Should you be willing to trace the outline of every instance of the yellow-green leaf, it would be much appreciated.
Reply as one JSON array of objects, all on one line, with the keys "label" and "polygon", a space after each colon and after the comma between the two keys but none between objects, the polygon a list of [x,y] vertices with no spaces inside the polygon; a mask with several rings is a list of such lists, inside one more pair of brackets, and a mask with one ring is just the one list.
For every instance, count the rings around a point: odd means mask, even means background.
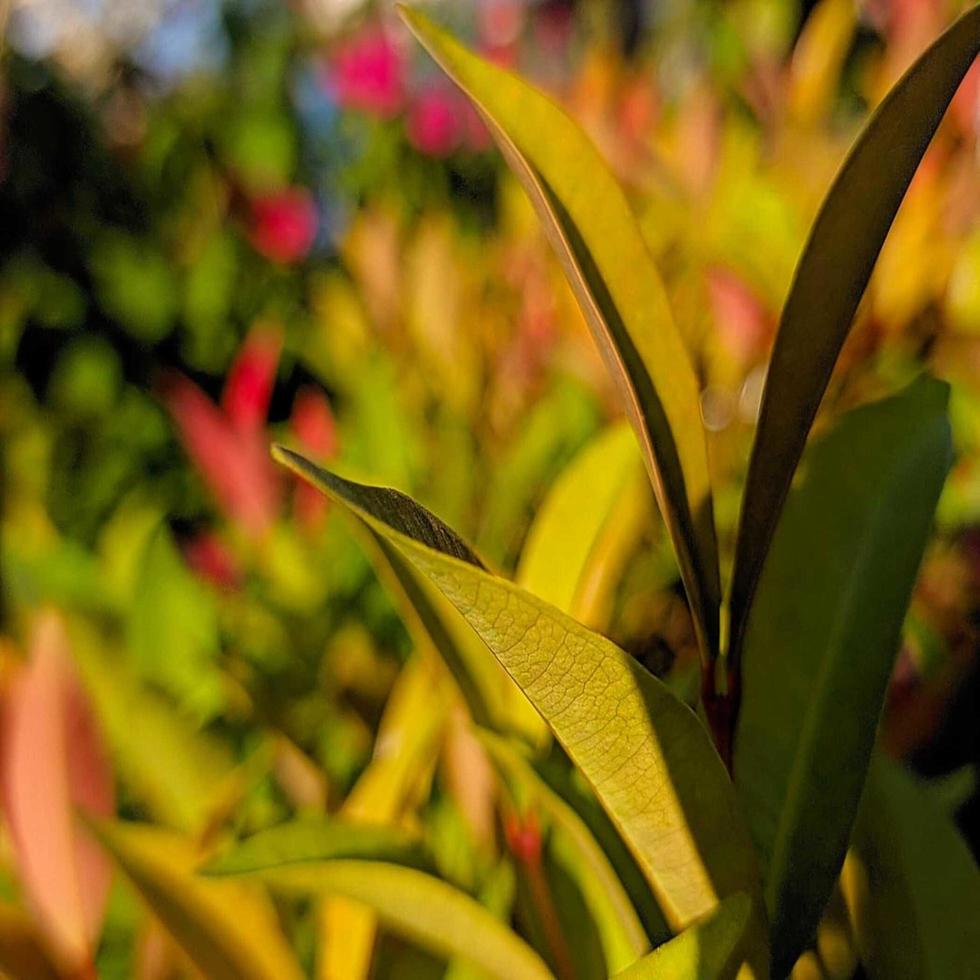
[{"label": "yellow-green leaf", "polygon": [[[514,678],[590,783],[643,869],[671,926],[679,930],[713,910],[720,899],[739,890],[758,896],[760,886],[755,857],[725,769],[700,721],[665,686],[614,644],[513,584],[484,570],[472,557],[469,549],[444,523],[400,492],[353,483],[321,469],[288,450],[276,446],[275,457],[347,507],[411,559],[457,607]],[[760,919],[756,963],[764,971]]]},{"label": "yellow-green leaf", "polygon": [[645,518],[644,495],[650,495],[645,483],[638,486],[637,475],[642,481],[642,459],[632,430],[623,422],[604,430],[572,461],[552,487],[529,530],[516,575],[516,583],[585,624],[601,630],[607,617],[603,611],[629,548],[637,539],[640,522]]},{"label": "yellow-green leaf", "polygon": [[975,6],[955,23],[914,63],[878,108],[855,143],[826,196],[799,261],[775,341],[745,488],[737,541],[730,600],[730,653],[737,658],[753,597],[779,515],[815,415],[880,250],[913,175],[953,95],[980,48],[980,6]]},{"label": "yellow-green leaf", "polygon": [[302,973],[285,938],[278,926],[275,911],[262,891],[237,881],[219,881],[200,878],[193,873],[198,857],[192,844],[171,832],[148,825],[89,822],[92,832],[118,865],[169,935],[208,980],[301,980]]},{"label": "yellow-green leaf", "polygon": [[688,353],[674,323],[665,292],[624,193],[589,138],[551,99],[514,75],[475,56],[419,13],[403,7],[402,15],[419,40],[474,103],[535,206],[609,368],[623,392],[679,562],[705,656],[714,655],[717,643],[720,584],[705,439],[700,417],[698,385]]},{"label": "yellow-green leaf", "polygon": [[884,757],[877,757],[872,765],[843,880],[861,959],[872,980],[975,980],[980,972],[980,870],[971,851],[950,818],[942,810],[926,787]]},{"label": "yellow-green leaf", "polygon": [[295,865],[253,872],[272,887],[294,892],[342,896],[370,907],[386,926],[445,958],[460,957],[472,962],[488,976],[502,980],[550,980],[551,974],[536,952],[491,913],[470,896],[439,879],[417,870],[375,861],[337,860],[311,865]]},{"label": "yellow-green leaf", "polygon": [[743,695],[735,743],[734,778],[766,872],[766,898],[772,925],[773,959],[776,975],[785,975],[811,938],[839,874],[858,804],[888,682],[899,645],[901,626],[951,457],[946,384],[922,377],[899,395],[851,412],[805,456],[801,481],[790,494],[770,551],[747,629],[743,665]]},{"label": "yellow-green leaf", "polygon": [[209,862],[201,868],[202,873],[216,876],[237,874],[285,865],[320,862],[333,859],[370,859],[423,868],[430,862],[418,836],[395,827],[360,823],[333,818],[306,818],[284,823],[259,832],[239,842],[228,852]]},{"label": "yellow-green leaf", "polygon": [[616,975],[615,980],[730,980],[736,976],[744,960],[752,911],[751,899],[740,893],[727,897],[715,911],[642,959]]}]

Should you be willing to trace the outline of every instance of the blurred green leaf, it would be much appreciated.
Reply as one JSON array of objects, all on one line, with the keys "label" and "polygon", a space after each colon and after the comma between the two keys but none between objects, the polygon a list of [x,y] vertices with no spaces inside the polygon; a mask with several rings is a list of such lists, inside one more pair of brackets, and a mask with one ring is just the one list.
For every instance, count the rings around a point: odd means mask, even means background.
[{"label": "blurred green leaf", "polygon": [[90,822],[90,828],[181,950],[208,980],[301,980],[302,973],[278,924],[274,910],[264,893],[231,881],[216,881],[195,876],[196,853],[185,839],[150,825]]},{"label": "blurred green leaf", "polygon": [[370,907],[388,927],[446,958],[460,957],[472,962],[488,976],[504,980],[548,980],[552,975],[533,949],[470,896],[438,879],[417,870],[375,861],[336,860],[323,862],[315,866],[293,866],[262,870],[253,873],[273,887],[301,893],[314,893],[341,896]]},{"label": "blurred green leaf", "polygon": [[976,977],[980,943],[980,870],[969,848],[950,819],[931,797],[928,788],[881,755],[873,761],[843,881],[862,963],[872,980],[965,980]]},{"label": "blurred green leaf", "polygon": [[[205,831],[227,795],[234,792],[235,764],[230,752],[212,736],[196,730],[192,722],[162,696],[144,686],[130,666],[106,654],[102,637],[78,632],[75,649],[81,671],[112,752],[115,769],[131,793],[142,803],[156,819],[195,837]],[[134,719],[138,719],[139,737],[134,737]]]},{"label": "blurred green leaf", "polygon": [[812,935],[836,881],[861,793],[879,715],[899,643],[901,626],[951,457],[946,384],[923,377],[895,397],[855,410],[806,454],[801,481],[788,498],[759,587],[746,633],[742,700],[735,745],[735,781],[767,874],[766,897],[773,929],[774,965],[778,975],[786,974]]},{"label": "blurred green leaf", "polygon": [[102,237],[95,245],[91,253],[91,266],[100,302],[107,313],[139,340],[152,343],[161,340],[170,330],[177,311],[178,294],[177,285],[169,262],[148,239],[139,239],[115,230]]},{"label": "blurred green leaf", "polygon": [[654,484],[661,509],[676,549],[706,657],[717,653],[719,574],[705,442],[700,415],[698,385],[687,351],[674,324],[665,292],[624,193],[588,137],[554,102],[516,76],[474,56],[418,12],[402,6],[402,17],[434,58],[474,102],[538,211],[612,374],[621,387]]},{"label": "blurred green leaf", "polygon": [[[632,658],[606,640],[515,585],[485,571],[468,546],[433,515],[399,492],[356,484],[320,469],[289,450],[275,447],[275,457],[352,511],[400,550],[452,600],[549,723],[560,742],[591,783],[640,862],[671,925],[679,930],[713,909],[719,898],[738,891],[760,893],[755,857],[724,767],[696,716]],[[755,924],[755,957],[765,958],[761,921]]]},{"label": "blurred green leaf", "polygon": [[743,499],[730,598],[730,654],[738,656],[755,591],[792,477],[804,448],[806,438],[881,247],[919,163],[953,95],[980,48],[980,6],[976,6],[954,23],[914,64],[883,101],[855,143],[826,196],[801,257],[783,311],[771,359]]},{"label": "blurred green leaf", "polygon": [[216,876],[240,874],[288,865],[316,863],[336,859],[358,859],[382,861],[424,869],[431,862],[418,836],[393,827],[357,823],[340,819],[306,818],[269,828],[237,843],[232,850],[209,862],[201,870],[206,874]]},{"label": "blurred green leaf", "polygon": [[738,893],[724,899],[715,911],[642,959],[616,975],[615,980],[731,980],[737,975],[744,959],[752,909],[751,899],[744,894]]},{"label": "blurred green leaf", "polygon": [[144,553],[127,624],[128,647],[143,675],[174,695],[185,709],[201,720],[207,720],[220,710],[225,699],[221,677],[215,665],[215,659],[219,651],[219,640],[216,608],[205,584],[194,578],[183,562],[165,525],[161,525],[150,539]]}]

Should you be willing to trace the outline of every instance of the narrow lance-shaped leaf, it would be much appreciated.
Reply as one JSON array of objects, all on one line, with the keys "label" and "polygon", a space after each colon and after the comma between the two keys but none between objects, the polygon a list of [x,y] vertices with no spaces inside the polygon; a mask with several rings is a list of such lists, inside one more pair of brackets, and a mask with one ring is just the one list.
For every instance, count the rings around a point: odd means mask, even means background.
[{"label": "narrow lance-shaped leaf", "polygon": [[210,874],[220,875],[239,874],[292,864],[308,864],[338,859],[358,859],[375,860],[421,868],[430,863],[425,850],[418,837],[395,827],[368,824],[333,818],[308,818],[287,822],[261,831],[239,842],[229,851],[208,863],[203,870]]},{"label": "narrow lance-shaped leaf", "polygon": [[293,865],[252,872],[273,887],[301,893],[318,893],[344,897],[370,907],[387,926],[445,958],[461,957],[473,962],[486,976],[502,980],[551,980],[552,975],[536,952],[491,913],[468,895],[439,879],[416,870],[376,861],[337,860],[311,865]]},{"label": "narrow lance-shaped leaf", "polygon": [[888,682],[900,640],[901,626],[951,457],[946,384],[922,377],[898,396],[855,410],[806,454],[801,481],[788,498],[759,587],[745,637],[743,698],[735,742],[735,781],[766,871],[766,898],[772,924],[774,968],[783,976],[812,937],[837,878],[857,808]]},{"label": "narrow lance-shaped leaf", "polygon": [[753,597],[779,515],[809,431],[881,247],[917,167],[955,91],[980,49],[980,6],[976,6],[954,23],[912,66],[877,109],[849,153],[821,206],[796,270],[775,341],[744,493],[737,541],[730,600],[730,655],[737,659]]},{"label": "narrow lance-shaped leaf", "polygon": [[[755,858],[724,767],[699,719],[646,670],[616,646],[515,585],[484,570],[473,558],[469,548],[436,517],[398,491],[360,485],[326,472],[286,449],[275,447],[276,458],[345,505],[411,559],[457,607],[514,678],[591,784],[643,869],[672,927],[678,930],[713,910],[720,898],[740,890],[758,896],[759,884]],[[765,975],[767,958],[761,913],[754,927],[757,975]]]},{"label": "narrow lance-shaped leaf", "polygon": [[719,980],[732,980],[737,974],[744,959],[752,911],[751,899],[744,894],[738,893],[725,899],[714,912],[618,974],[613,980]]},{"label": "narrow lance-shaped leaf", "polygon": [[884,757],[874,759],[842,881],[863,965],[873,980],[971,980],[976,977],[980,943],[980,868],[952,820],[943,812],[927,788]]},{"label": "narrow lance-shaped leaf", "polygon": [[101,822],[89,824],[96,838],[109,853],[177,945],[208,980],[300,980],[302,973],[278,925],[275,911],[265,894],[245,883],[202,879],[193,873],[197,858],[194,846],[185,839],[155,826]]},{"label": "narrow lance-shaped leaf", "polygon": [[720,585],[705,439],[700,417],[698,383],[682,339],[674,324],[665,292],[626,197],[589,138],[552,100],[514,75],[475,56],[416,11],[402,8],[402,15],[414,33],[442,67],[473,101],[537,210],[610,371],[621,386],[679,562],[693,610],[703,653],[709,658],[716,652]]}]

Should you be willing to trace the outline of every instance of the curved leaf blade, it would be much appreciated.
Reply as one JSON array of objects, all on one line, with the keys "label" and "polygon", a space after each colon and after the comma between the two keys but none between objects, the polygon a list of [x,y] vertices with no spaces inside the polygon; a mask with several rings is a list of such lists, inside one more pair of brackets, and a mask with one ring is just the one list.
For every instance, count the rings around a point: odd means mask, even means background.
[{"label": "curved leaf blade", "polygon": [[758,895],[759,884],[755,858],[726,771],[700,721],[666,687],[618,647],[517,586],[457,557],[468,550],[460,540],[448,551],[439,547],[453,532],[417,504],[391,490],[357,484],[323,470],[288,449],[274,447],[276,458],[352,511],[401,550],[454,603],[516,681],[592,786],[642,867],[672,928],[681,929],[714,909],[719,899],[740,890]]},{"label": "curved leaf blade", "polygon": [[746,635],[743,696],[735,743],[735,781],[767,874],[766,898],[772,923],[774,967],[780,975],[787,972],[813,934],[837,878],[858,804],[904,616],[951,456],[946,384],[922,377],[899,395],[854,411],[807,453],[802,480],[788,498],[759,587]]},{"label": "curved leaf blade", "polygon": [[490,977],[508,980],[518,977],[528,980],[551,980],[551,974],[536,952],[491,913],[468,895],[439,879],[417,870],[375,861],[337,860],[306,866],[297,865],[262,870],[251,873],[271,886],[289,891],[339,896],[369,906],[388,927],[447,959],[458,957],[471,961]]},{"label": "curved leaf blade", "polygon": [[730,653],[738,658],[752,601],[791,480],[834,366],[886,236],[921,159],[947,107],[980,48],[980,6],[974,7],[953,24],[910,68],[877,109],[849,153],[824,200],[798,264],[782,316],[771,359],[743,497],[730,598]]},{"label": "curved leaf blade", "polygon": [[872,980],[969,980],[976,977],[980,943],[980,871],[971,851],[954,824],[933,798],[928,788],[890,761],[879,755],[873,764],[842,881],[862,961]]},{"label": "curved leaf blade", "polygon": [[239,842],[228,852],[209,862],[200,869],[201,873],[214,876],[239,874],[287,865],[312,863],[340,859],[377,860],[424,869],[429,863],[426,851],[418,837],[395,827],[324,818],[308,818],[284,823],[259,832]]},{"label": "curved leaf blade", "polygon": [[475,56],[416,10],[399,8],[410,29],[449,76],[473,101],[537,210],[610,371],[625,395],[627,410],[638,437],[664,519],[672,539],[695,618],[703,654],[711,658],[717,650],[720,584],[706,445],[700,416],[698,384],[687,351],[677,330],[661,282],[624,193],[588,137],[553,101],[518,77]]},{"label": "curved leaf blade", "polygon": [[276,922],[275,912],[266,896],[237,882],[209,880],[195,877],[193,870],[196,860],[195,850],[186,840],[154,826],[90,821],[88,825],[101,845],[106,849],[177,945],[208,980],[301,980],[302,972]]},{"label": "curved leaf blade", "polygon": [[732,980],[737,974],[744,960],[752,912],[752,903],[748,896],[741,892],[725,899],[714,912],[615,976],[614,980],[722,980]]}]

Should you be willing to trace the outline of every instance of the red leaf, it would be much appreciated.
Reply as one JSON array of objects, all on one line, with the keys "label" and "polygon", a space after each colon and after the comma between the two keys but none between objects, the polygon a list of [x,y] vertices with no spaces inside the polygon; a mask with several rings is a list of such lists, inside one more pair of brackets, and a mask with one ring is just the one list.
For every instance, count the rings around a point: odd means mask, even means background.
[{"label": "red leaf", "polygon": [[222,405],[225,415],[232,424],[243,430],[259,430],[265,425],[283,342],[281,329],[265,326],[252,329],[232,364],[223,392]]}]

